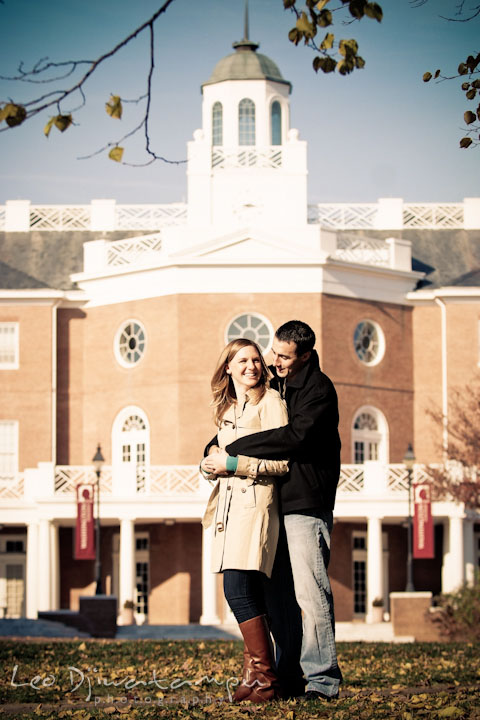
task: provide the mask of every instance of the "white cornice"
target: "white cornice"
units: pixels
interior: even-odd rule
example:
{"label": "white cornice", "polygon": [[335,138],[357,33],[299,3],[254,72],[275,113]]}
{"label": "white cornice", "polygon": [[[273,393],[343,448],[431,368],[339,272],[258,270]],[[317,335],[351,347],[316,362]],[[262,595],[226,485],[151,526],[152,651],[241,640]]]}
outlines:
{"label": "white cornice", "polygon": [[48,306],[57,304],[60,307],[82,307],[88,300],[88,298],[83,290],[67,290],[65,291],[47,288],[40,288],[38,289],[4,289],[0,290],[0,304],[7,305],[17,304],[40,305]]}
{"label": "white cornice", "polygon": [[447,286],[433,289],[423,289],[409,292],[406,296],[407,301],[413,304],[427,304],[434,303],[437,298],[452,302],[459,302],[480,301],[480,287],[472,287],[464,286],[460,287],[452,286]]}

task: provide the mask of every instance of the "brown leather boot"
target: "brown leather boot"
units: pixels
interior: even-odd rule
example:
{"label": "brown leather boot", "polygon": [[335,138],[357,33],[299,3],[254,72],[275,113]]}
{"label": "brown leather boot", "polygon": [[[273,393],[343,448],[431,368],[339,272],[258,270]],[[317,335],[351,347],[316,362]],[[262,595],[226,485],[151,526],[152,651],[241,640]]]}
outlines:
{"label": "brown leather boot", "polygon": [[243,700],[249,700],[255,702],[268,702],[279,696],[280,688],[278,680],[273,668],[273,658],[269,631],[265,615],[261,615],[239,624],[244,640],[244,669],[242,681],[234,695],[234,701],[239,702]]}

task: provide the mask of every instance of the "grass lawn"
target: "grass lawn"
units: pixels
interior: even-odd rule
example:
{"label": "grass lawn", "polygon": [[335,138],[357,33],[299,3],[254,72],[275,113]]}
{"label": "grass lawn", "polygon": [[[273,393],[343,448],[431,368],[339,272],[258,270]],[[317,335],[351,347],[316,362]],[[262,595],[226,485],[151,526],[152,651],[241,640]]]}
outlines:
{"label": "grass lawn", "polygon": [[242,667],[242,644],[237,641],[192,642],[148,641],[17,641],[8,639],[0,641],[0,713],[6,718],[102,718],[123,716],[127,718],[183,718],[219,720],[225,718],[266,718],[270,720],[306,720],[310,718],[326,718],[340,720],[382,718],[399,718],[406,720],[417,718],[480,718],[480,643],[391,644],[338,643],[339,658],[344,678],[339,700],[332,702],[295,700],[279,701],[263,706],[246,703],[235,705],[228,703],[229,692],[233,692]]}

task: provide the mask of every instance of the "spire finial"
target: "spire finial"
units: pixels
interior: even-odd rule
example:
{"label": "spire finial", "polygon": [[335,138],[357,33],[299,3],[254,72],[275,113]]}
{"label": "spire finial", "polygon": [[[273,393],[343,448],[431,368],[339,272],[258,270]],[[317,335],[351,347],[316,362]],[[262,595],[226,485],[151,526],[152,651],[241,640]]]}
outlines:
{"label": "spire finial", "polygon": [[252,42],[249,38],[249,15],[248,0],[245,0],[244,21],[244,36],[242,40],[232,44],[236,51],[243,52],[247,51],[255,52],[259,46],[258,43]]}
{"label": "spire finial", "polygon": [[249,21],[248,4],[248,0],[245,0],[245,4],[244,23],[244,35],[243,40],[248,42],[249,38]]}

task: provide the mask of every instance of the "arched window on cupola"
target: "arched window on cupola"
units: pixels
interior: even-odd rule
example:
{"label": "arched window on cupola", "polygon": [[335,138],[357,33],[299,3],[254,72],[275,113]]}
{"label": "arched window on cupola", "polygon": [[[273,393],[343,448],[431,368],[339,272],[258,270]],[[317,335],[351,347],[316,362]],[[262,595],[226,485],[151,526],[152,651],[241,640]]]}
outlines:
{"label": "arched window on cupola", "polygon": [[278,101],[274,101],[271,106],[271,145],[282,145],[282,121],[281,106]]}
{"label": "arched window on cupola", "polygon": [[221,103],[217,101],[214,104],[212,108],[212,146],[223,146],[223,107]]}
{"label": "arched window on cupola", "polygon": [[376,461],[388,463],[388,424],[383,414],[376,408],[369,406],[365,406],[356,411],[352,429],[352,457],[354,464],[362,464],[366,461]]}
{"label": "arched window on cupola", "polygon": [[248,146],[255,145],[255,106],[252,100],[244,97],[239,104],[239,146]]}

